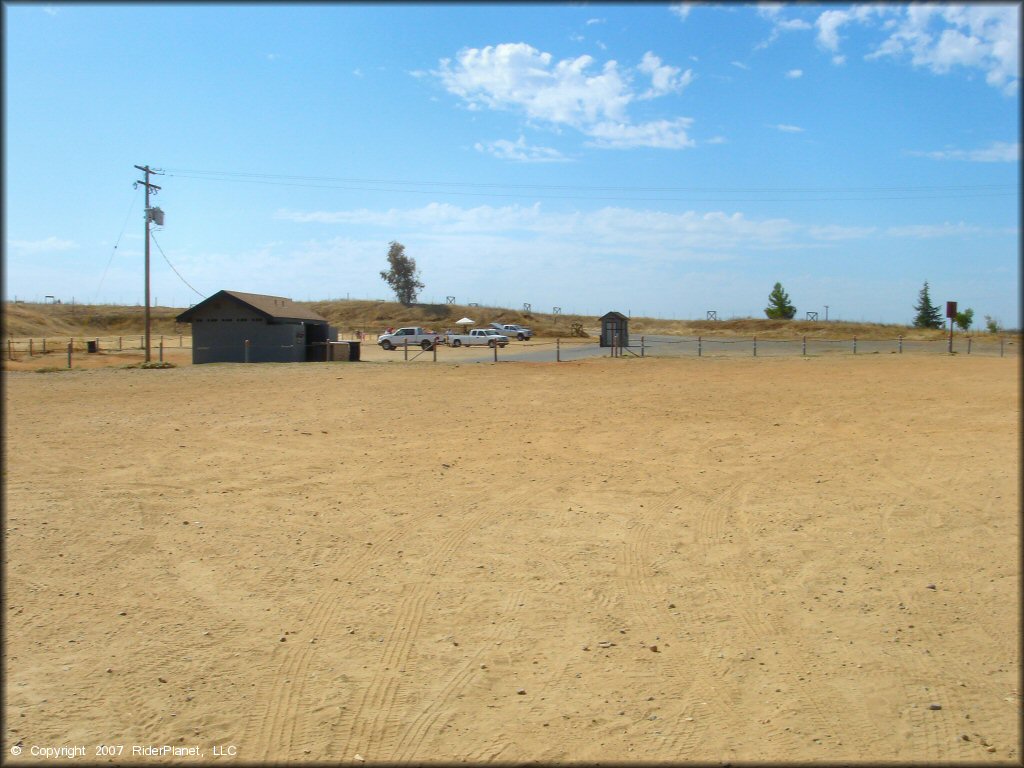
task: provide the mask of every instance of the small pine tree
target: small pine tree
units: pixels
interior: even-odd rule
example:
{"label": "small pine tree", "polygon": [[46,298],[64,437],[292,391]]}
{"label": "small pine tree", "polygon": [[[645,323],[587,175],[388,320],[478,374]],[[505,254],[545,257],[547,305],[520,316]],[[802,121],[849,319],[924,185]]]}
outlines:
{"label": "small pine tree", "polygon": [[387,257],[390,267],[389,271],[381,271],[380,275],[394,291],[399,302],[406,306],[410,306],[416,302],[417,292],[425,286],[419,281],[415,260],[405,255],[405,246],[392,240]]}
{"label": "small pine tree", "polygon": [[789,298],[782,286],[778,281],[769,296],[769,306],[764,310],[767,317],[773,319],[792,319],[795,315],[797,310],[790,302]]}
{"label": "small pine tree", "polygon": [[942,318],[940,309],[932,304],[930,299],[928,282],[926,280],[919,294],[919,303],[914,307],[916,314],[913,325],[919,328],[925,328],[940,329],[944,327],[944,322]]}

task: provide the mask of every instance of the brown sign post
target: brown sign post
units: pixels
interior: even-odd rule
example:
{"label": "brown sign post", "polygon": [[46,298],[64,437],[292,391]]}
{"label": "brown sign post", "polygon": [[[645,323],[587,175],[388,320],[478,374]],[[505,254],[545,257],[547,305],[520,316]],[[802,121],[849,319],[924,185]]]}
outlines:
{"label": "brown sign post", "polygon": [[955,318],[957,313],[957,302],[953,301],[946,301],[946,316],[949,320],[950,324],[949,340],[948,345],[948,352],[951,354],[953,350],[953,327]]}

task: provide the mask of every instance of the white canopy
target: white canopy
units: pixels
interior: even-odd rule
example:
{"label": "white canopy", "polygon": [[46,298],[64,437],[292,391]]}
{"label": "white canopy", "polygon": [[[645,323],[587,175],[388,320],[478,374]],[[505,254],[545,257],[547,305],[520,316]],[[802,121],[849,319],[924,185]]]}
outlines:
{"label": "white canopy", "polygon": [[465,324],[467,325],[471,325],[475,323],[475,321],[465,317],[455,322],[457,325],[461,325]]}

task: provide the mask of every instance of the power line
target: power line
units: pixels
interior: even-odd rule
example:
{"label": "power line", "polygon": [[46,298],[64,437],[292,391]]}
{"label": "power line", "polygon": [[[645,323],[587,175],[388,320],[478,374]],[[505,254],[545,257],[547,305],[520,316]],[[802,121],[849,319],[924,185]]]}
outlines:
{"label": "power line", "polygon": [[194,292],[201,297],[205,297],[206,296],[194,288],[178,271],[165,255],[153,232],[151,232],[150,235],[153,241],[157,246],[157,248],[169,266],[183,283]]}
{"label": "power line", "polygon": [[[978,185],[922,186],[811,187],[801,188],[767,187],[740,188],[720,187],[653,187],[509,184],[490,183],[305,176],[184,169],[167,169],[167,175],[196,180],[353,191],[492,197],[524,197],[553,199],[710,202],[800,202],[983,198],[1013,196],[1018,190],[1015,185]],[[541,194],[529,190],[593,193],[612,192],[619,195]],[[644,193],[684,194],[684,197],[636,197]]]}
{"label": "power line", "polygon": [[126,216],[122,229],[114,245],[98,286],[94,295],[94,304],[96,297],[101,289],[107,273],[118,248],[120,242],[123,236],[135,205],[138,198],[138,194],[133,194],[128,213]]}

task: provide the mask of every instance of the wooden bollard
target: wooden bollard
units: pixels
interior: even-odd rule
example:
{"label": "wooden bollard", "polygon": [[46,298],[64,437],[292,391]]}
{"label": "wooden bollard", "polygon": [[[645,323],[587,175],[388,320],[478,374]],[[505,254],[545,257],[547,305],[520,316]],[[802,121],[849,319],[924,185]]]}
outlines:
{"label": "wooden bollard", "polygon": [[69,340],[67,348],[67,366],[69,369],[72,368],[72,359],[73,341]]}

